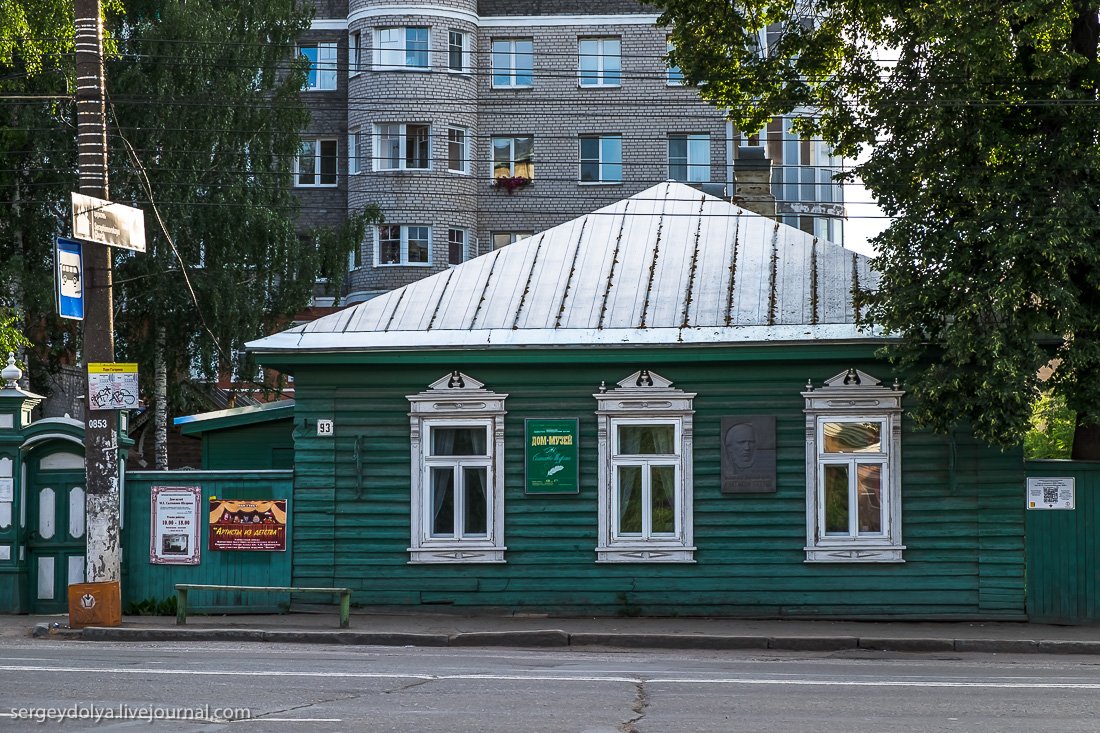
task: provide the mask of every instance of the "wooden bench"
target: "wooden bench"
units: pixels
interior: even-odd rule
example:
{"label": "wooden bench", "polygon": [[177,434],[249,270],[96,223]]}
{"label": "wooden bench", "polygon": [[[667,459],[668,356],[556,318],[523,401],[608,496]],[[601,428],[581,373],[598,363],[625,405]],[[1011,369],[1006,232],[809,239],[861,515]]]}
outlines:
{"label": "wooden bench", "polygon": [[194,590],[257,592],[301,593],[340,594],[340,628],[348,628],[350,620],[351,589],[334,587],[272,587],[250,586],[193,584],[175,584],[177,595],[177,610],[176,621],[177,625],[186,625],[188,591]]}

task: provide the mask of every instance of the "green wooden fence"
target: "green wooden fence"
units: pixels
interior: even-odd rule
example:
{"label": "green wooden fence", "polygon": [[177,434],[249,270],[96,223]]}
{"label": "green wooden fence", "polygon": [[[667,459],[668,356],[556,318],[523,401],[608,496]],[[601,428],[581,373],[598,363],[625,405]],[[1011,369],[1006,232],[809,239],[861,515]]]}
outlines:
{"label": "green wooden fence", "polygon": [[[289,527],[286,552],[250,551],[231,552],[210,550],[208,544],[207,500],[212,497],[232,499],[292,499],[292,470],[236,471],[187,471],[131,472],[126,473],[123,539],[124,548],[122,590],[124,607],[151,598],[161,602],[175,597],[175,583],[270,586],[289,586],[291,578],[291,532],[293,525],[293,503],[288,501]],[[200,536],[201,540],[200,565],[167,565],[150,563],[150,495],[152,486],[202,487]],[[289,594],[224,593],[201,593],[190,606],[191,613],[272,612],[289,604]]]}
{"label": "green wooden fence", "polygon": [[1027,547],[1027,608],[1029,619],[1034,622],[1068,624],[1082,624],[1100,621],[1100,495],[1100,462],[1062,461],[1028,461],[1026,467],[1028,477],[1072,477],[1075,485],[1075,508],[1071,510],[1028,510],[1026,519]]}

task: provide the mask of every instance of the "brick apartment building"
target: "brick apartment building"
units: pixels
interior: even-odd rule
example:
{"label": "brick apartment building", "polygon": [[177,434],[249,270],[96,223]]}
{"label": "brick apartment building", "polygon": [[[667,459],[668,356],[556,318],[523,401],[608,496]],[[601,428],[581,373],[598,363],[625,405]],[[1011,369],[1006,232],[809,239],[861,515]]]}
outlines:
{"label": "brick apartment building", "polygon": [[335,223],[372,202],[380,206],[386,222],[371,229],[350,263],[341,299],[346,303],[365,300],[634,194],[665,179],[681,180],[722,196],[733,195],[738,145],[765,146],[780,221],[837,243],[843,243],[843,193],[831,178],[841,164],[821,142],[800,139],[789,131],[789,119],[776,119],[758,134],[741,136],[666,64],[666,31],[656,25],[657,11],[634,0],[434,0],[429,4],[394,3],[383,0],[317,0],[312,30],[300,39],[299,52],[314,62],[304,94],[313,116],[294,178],[305,223]]}

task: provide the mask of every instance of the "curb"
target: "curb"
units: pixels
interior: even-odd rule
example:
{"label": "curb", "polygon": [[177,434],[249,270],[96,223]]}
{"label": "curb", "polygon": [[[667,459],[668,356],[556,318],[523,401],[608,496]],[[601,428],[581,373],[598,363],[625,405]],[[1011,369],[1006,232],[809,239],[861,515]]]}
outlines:
{"label": "curb", "polygon": [[486,632],[426,633],[339,631],[267,631],[259,629],[229,629],[89,627],[82,629],[59,629],[38,623],[31,635],[36,638],[124,642],[215,641],[418,647],[610,648],[627,649],[734,650],[775,650],[813,652],[856,650],[923,653],[1078,654],[1100,654],[1100,641],[1068,641],[1008,639],[903,638],[836,636],[746,636],[697,634],[664,634],[568,632],[558,629]]}

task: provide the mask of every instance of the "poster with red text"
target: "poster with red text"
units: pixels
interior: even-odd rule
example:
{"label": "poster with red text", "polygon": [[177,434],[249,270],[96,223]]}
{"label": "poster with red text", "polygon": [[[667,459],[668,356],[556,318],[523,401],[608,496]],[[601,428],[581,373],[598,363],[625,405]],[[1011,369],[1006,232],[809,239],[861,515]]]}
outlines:
{"label": "poster with red text", "polygon": [[209,549],[217,551],[286,551],[287,499],[263,500],[240,500],[210,498],[209,503]]}

